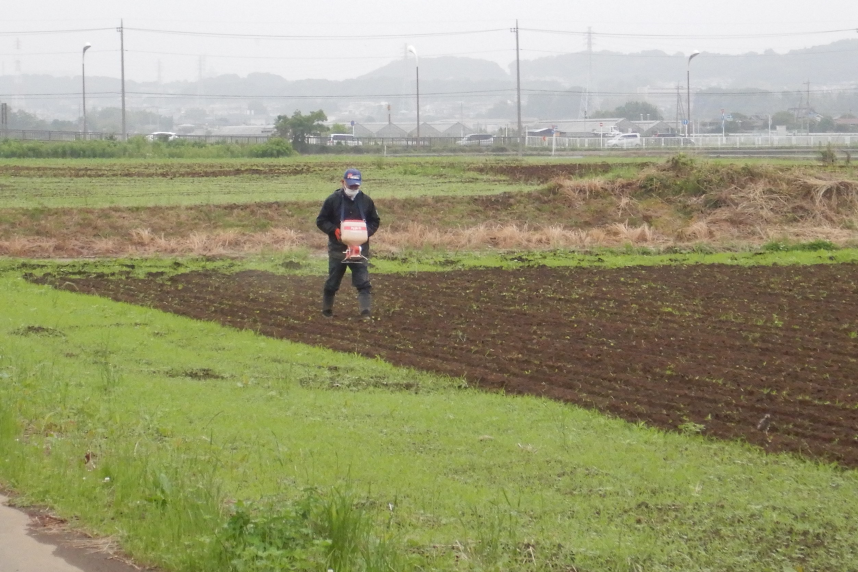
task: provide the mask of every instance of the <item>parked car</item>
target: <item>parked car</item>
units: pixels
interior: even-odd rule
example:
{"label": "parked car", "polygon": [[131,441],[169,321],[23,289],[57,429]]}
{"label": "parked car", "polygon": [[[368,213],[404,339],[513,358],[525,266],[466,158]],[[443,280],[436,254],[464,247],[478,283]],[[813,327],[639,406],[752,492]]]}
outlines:
{"label": "parked car", "polygon": [[479,145],[481,146],[486,145],[493,145],[493,141],[494,137],[490,134],[469,134],[464,137],[460,140],[455,143],[461,145]]}
{"label": "parked car", "polygon": [[177,134],[173,132],[154,132],[146,136],[147,141],[161,141],[163,142],[172,141],[178,138]]}
{"label": "parked car", "polygon": [[358,140],[354,135],[350,134],[330,134],[327,140],[326,145],[343,145],[352,146],[363,145],[362,141]]}
{"label": "parked car", "polygon": [[605,144],[606,147],[613,148],[621,148],[638,147],[642,146],[642,140],[639,133],[624,133],[616,136],[608,140]]}

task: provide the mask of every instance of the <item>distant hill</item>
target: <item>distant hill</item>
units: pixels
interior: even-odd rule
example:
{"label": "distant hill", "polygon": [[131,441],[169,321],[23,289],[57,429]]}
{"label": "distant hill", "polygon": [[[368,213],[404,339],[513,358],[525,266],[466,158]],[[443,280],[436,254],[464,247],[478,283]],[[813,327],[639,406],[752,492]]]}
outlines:
{"label": "distant hill", "polygon": [[[176,117],[189,108],[206,108],[210,116],[229,117],[229,121],[243,120],[254,98],[259,98],[270,115],[323,109],[336,120],[378,121],[388,117],[392,103],[394,120],[405,121],[414,114],[414,58],[400,58],[359,77],[337,81],[313,79],[289,80],[271,73],[228,74],[196,81],[179,81],[162,84],[128,81],[129,105]],[[858,111],[858,38],[779,54],[772,51],[731,55],[704,52],[691,64],[693,105],[697,118],[720,116],[720,110],[763,115],[806,106],[809,81],[811,107],[817,112],[834,116]],[[653,50],[629,54],[604,51],[592,53],[592,79],[588,84],[589,53],[579,52],[522,61],[523,115],[534,118],[573,118],[582,114],[584,85],[590,88],[588,113],[611,110],[629,101],[645,101],[657,106],[663,116],[676,118],[677,88],[685,86],[687,54]],[[425,119],[515,118],[515,64],[509,65],[509,72],[495,62],[473,58],[448,56],[420,58],[421,106]],[[0,76],[0,99],[46,118],[77,119],[80,113],[80,76],[23,75],[17,84],[15,76]],[[118,77],[87,77],[92,108],[120,106]],[[462,94],[458,98],[439,94]]]}
{"label": "distant hill", "polygon": [[[485,60],[450,56],[426,58],[420,58],[420,81],[447,81],[451,80],[476,81],[499,81],[507,80],[511,77],[499,64]],[[401,60],[395,61],[361,76],[355,79],[360,80],[382,78],[399,78],[410,77],[413,72],[414,66],[414,60]]]}
{"label": "distant hill", "polygon": [[[809,81],[818,87],[858,82],[856,63],[858,59],[858,39],[840,41],[825,45],[778,54],[772,51],[731,55],[703,52],[693,61],[692,70],[695,85],[702,87],[731,87],[775,90],[800,88],[803,82]],[[619,85],[630,87],[685,84],[687,54],[669,54],[662,51],[654,50],[630,54],[602,51],[592,53],[592,86],[596,89]],[[522,81],[556,81],[566,85],[587,85],[590,62],[587,51],[522,61],[521,65]],[[514,74],[514,62],[509,68]]]}

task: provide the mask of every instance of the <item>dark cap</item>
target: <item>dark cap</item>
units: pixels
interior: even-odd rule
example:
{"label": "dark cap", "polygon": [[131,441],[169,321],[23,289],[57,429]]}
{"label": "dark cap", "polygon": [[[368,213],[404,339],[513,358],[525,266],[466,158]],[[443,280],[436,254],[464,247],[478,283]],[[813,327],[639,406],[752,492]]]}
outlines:
{"label": "dark cap", "polygon": [[359,185],[361,184],[361,174],[359,170],[353,168],[346,170],[343,178],[346,186]]}

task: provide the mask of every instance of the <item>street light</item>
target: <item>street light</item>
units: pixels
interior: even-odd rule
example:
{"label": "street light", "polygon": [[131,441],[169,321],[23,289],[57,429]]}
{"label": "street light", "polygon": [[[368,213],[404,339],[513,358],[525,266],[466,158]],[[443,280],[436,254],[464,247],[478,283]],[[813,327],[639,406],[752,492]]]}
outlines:
{"label": "street light", "polygon": [[420,109],[419,86],[419,61],[418,54],[416,49],[412,44],[407,47],[408,52],[413,54],[415,58],[416,74],[416,94],[417,116],[417,134],[418,144],[419,146],[420,134]]}
{"label": "street light", "polygon": [[86,100],[85,77],[85,54],[88,49],[92,47],[90,43],[86,43],[83,47],[82,54],[82,96],[83,102],[83,129],[84,139],[86,139],[87,128],[86,113]]}
{"label": "street light", "polygon": [[687,65],[687,96],[688,118],[688,123],[686,127],[686,136],[688,136],[692,121],[690,101],[690,63],[693,58],[700,54],[699,50],[695,50],[688,58]]}

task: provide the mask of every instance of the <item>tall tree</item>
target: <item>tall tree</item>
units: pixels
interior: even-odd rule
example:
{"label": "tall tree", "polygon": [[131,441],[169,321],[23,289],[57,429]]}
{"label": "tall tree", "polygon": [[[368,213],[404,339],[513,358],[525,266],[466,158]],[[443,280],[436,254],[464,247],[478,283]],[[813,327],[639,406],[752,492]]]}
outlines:
{"label": "tall tree", "polygon": [[299,150],[306,147],[307,137],[314,135],[320,135],[328,130],[322,122],[327,120],[326,114],[321,109],[305,115],[296,110],[291,117],[284,115],[278,116],[275,125],[275,129],[280,137],[291,140],[293,147]]}
{"label": "tall tree", "polygon": [[593,117],[601,117],[624,118],[632,121],[649,120],[653,121],[664,119],[656,106],[646,102],[634,101],[630,101],[618,107],[611,111],[600,111],[594,114]]}

